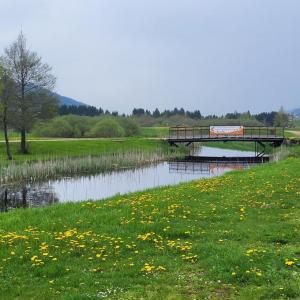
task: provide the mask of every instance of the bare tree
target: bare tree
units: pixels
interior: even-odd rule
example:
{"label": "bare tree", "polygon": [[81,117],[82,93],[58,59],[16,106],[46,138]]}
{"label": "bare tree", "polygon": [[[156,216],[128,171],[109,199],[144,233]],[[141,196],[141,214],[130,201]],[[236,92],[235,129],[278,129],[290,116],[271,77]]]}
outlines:
{"label": "bare tree", "polygon": [[49,91],[53,90],[56,79],[51,73],[51,68],[49,65],[42,63],[41,57],[27,47],[26,39],[21,31],[16,41],[12,43],[9,47],[5,49],[5,55],[3,58],[4,68],[8,70],[11,75],[12,80],[16,83],[16,114],[18,122],[16,124],[21,134],[21,153],[27,153],[26,134],[30,128],[34,119],[38,117],[38,112],[41,108],[41,104],[38,100]]}

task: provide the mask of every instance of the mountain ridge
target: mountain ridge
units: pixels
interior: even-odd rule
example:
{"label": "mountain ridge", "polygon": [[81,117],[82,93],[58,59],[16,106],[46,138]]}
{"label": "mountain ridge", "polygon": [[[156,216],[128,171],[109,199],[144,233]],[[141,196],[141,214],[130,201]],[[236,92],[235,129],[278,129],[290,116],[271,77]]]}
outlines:
{"label": "mountain ridge", "polygon": [[81,101],[73,99],[73,98],[61,95],[57,93],[54,93],[54,95],[58,98],[60,105],[75,106],[89,106],[89,105]]}
{"label": "mountain ridge", "polygon": [[290,113],[293,115],[298,116],[300,115],[300,108],[296,108],[291,110],[290,109]]}

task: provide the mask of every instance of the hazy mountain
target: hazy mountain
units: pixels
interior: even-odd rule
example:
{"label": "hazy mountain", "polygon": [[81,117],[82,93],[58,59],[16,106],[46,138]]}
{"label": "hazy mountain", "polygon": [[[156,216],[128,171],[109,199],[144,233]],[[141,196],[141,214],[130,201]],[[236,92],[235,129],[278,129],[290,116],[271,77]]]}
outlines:
{"label": "hazy mountain", "polygon": [[292,110],[291,109],[290,113],[296,116],[296,115],[300,115],[300,108],[297,108]]}
{"label": "hazy mountain", "polygon": [[82,102],[69,97],[63,96],[59,94],[55,93],[55,94],[58,98],[61,105],[74,106],[82,106],[80,105],[88,106],[87,104]]}

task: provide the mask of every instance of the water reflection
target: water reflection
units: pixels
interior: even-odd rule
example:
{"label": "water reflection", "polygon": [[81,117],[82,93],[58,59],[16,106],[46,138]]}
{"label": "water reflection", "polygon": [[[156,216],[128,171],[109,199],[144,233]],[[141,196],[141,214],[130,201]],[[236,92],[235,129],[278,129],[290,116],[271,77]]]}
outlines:
{"label": "water reflection", "polygon": [[60,201],[56,194],[51,185],[45,183],[43,184],[39,184],[31,185],[27,184],[16,186],[8,186],[0,188],[0,211],[4,212],[14,208],[39,207],[52,204]]}
{"label": "water reflection", "polygon": [[213,147],[202,146],[202,145],[198,143],[194,143],[190,150],[190,155],[196,156],[213,157],[225,157],[223,156],[230,157],[251,157],[255,156],[255,152],[253,151],[244,151],[232,149],[225,149]]}
{"label": "water reflection", "polygon": [[204,175],[205,174],[213,176],[216,176],[226,172],[226,171],[237,170],[241,170],[249,168],[256,163],[242,162],[214,162],[216,161],[210,162],[211,161],[205,162],[182,161],[174,161],[169,163],[169,169],[170,173],[196,174],[200,174]]}
{"label": "water reflection", "polygon": [[233,164],[224,163],[182,162],[164,162],[156,165],[153,165],[139,169],[100,174],[93,176],[84,176],[76,178],[66,178],[45,183],[39,184],[29,184],[19,187],[13,186],[0,189],[0,211],[7,211],[14,208],[37,207],[48,205],[58,202],[62,202],[92,200],[104,199],[115,195],[144,190],[150,188],[181,183],[201,178],[208,178],[220,175],[230,170],[239,169],[239,170],[250,167],[250,164],[235,163]]}

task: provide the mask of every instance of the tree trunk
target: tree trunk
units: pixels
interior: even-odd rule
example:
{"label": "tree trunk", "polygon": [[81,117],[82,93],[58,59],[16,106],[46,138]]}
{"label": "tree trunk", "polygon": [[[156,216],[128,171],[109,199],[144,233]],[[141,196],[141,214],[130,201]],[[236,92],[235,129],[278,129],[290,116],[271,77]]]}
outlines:
{"label": "tree trunk", "polygon": [[21,129],[21,153],[25,154],[29,153],[27,152],[26,137],[26,131],[25,129]]}
{"label": "tree trunk", "polygon": [[27,189],[25,185],[22,189],[22,207],[25,208],[27,207]]}
{"label": "tree trunk", "polygon": [[27,153],[26,140],[26,130],[24,125],[25,121],[25,103],[24,105],[25,99],[25,83],[24,78],[22,78],[21,83],[21,115],[22,121],[21,119],[22,124],[21,133],[21,152],[22,154],[26,154]]}
{"label": "tree trunk", "polygon": [[7,132],[5,132],[5,138],[6,148],[7,156],[8,160],[12,160],[12,156],[9,143],[8,136],[7,137]]}
{"label": "tree trunk", "polygon": [[5,108],[3,119],[3,126],[5,141],[6,147],[6,151],[8,160],[12,160],[12,157],[10,149],[8,133],[7,126],[6,110]]}

